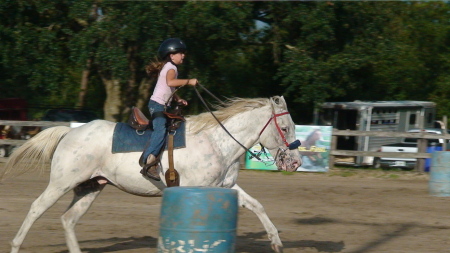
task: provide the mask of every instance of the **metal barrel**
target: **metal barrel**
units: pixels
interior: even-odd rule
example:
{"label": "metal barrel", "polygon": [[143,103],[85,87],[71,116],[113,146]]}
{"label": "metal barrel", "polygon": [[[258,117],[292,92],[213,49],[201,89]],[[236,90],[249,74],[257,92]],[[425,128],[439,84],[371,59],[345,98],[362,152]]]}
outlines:
{"label": "metal barrel", "polygon": [[158,253],[181,252],[235,253],[236,234],[238,207],[237,191],[232,189],[205,187],[172,187],[164,189],[162,201],[160,219],[160,225],[158,243]]}
{"label": "metal barrel", "polygon": [[429,192],[431,196],[445,197],[450,196],[450,152],[446,151],[440,151],[432,153],[429,183]]}

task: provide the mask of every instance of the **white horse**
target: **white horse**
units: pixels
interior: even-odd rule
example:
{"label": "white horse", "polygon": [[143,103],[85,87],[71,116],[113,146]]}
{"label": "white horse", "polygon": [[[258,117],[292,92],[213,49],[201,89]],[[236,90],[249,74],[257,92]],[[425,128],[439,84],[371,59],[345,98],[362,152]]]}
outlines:
{"label": "white horse", "polygon": [[[48,187],[33,203],[23,223],[11,244],[11,253],[17,253],[33,223],[65,194],[73,189],[74,194],[73,201],[61,218],[65,233],[67,246],[71,253],[81,253],[74,229],[76,223],[87,211],[106,184],[110,184],[128,193],[141,196],[150,196],[161,195],[166,186],[163,172],[168,169],[168,159],[162,159],[161,181],[150,180],[141,175],[138,162],[141,152],[119,153],[112,154],[111,150],[113,131],[116,123],[102,120],[96,120],[74,129],[62,126],[46,129],[28,141],[13,153],[6,165],[2,178],[16,176],[33,168],[45,168],[45,162],[51,161],[51,171]],[[282,244],[277,230],[265,212],[263,206],[239,187],[236,182],[240,167],[239,159],[246,151],[227,134],[209,113],[203,113],[198,115],[187,117],[186,126],[186,148],[174,150],[174,166],[180,176],[180,186],[205,186],[230,188],[238,191],[239,205],[247,208],[255,213],[263,224],[274,251],[282,253]],[[287,106],[283,97],[276,96],[271,98],[244,99],[240,98],[230,100],[214,113],[230,133],[246,147],[251,147],[259,142],[266,147],[275,159],[279,170],[294,171],[302,164],[298,148],[289,151],[287,141],[291,142],[295,140],[295,126],[287,110]],[[12,168],[22,161],[22,167]]]}

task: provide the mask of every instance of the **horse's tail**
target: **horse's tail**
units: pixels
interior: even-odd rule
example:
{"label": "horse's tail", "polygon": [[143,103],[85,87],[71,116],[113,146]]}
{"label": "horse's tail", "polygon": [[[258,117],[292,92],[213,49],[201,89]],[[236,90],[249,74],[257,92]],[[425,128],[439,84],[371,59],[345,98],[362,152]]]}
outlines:
{"label": "horse's tail", "polygon": [[[18,176],[30,170],[31,169],[38,170],[42,173],[45,169],[47,164],[51,159],[60,141],[71,129],[70,127],[62,126],[58,126],[43,130],[35,136],[26,142],[16,150],[12,154],[4,166],[4,170],[0,177],[0,181],[5,178],[8,177],[8,178]],[[14,167],[21,162],[22,167]]]}

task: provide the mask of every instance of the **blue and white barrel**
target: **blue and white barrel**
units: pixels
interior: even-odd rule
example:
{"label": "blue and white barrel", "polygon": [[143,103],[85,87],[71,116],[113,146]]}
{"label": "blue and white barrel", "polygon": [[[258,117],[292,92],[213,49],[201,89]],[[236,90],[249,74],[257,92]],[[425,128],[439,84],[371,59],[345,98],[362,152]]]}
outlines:
{"label": "blue and white barrel", "polygon": [[158,253],[181,252],[235,253],[238,206],[237,191],[232,189],[205,187],[172,187],[164,190],[163,195],[160,218],[160,225],[158,243]]}
{"label": "blue and white barrel", "polygon": [[431,196],[445,197],[450,196],[450,152],[446,151],[438,151],[433,153],[432,154],[429,183],[429,192]]}

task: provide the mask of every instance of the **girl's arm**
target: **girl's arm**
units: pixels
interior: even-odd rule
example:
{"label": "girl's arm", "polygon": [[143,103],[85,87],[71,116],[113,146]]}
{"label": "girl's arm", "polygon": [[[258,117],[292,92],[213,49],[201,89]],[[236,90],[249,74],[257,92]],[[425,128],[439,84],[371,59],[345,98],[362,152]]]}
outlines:
{"label": "girl's arm", "polygon": [[194,78],[192,79],[177,79],[175,75],[175,71],[172,69],[170,69],[167,73],[166,77],[166,81],[169,87],[176,87],[186,85],[190,85],[194,86],[197,84],[198,80]]}

